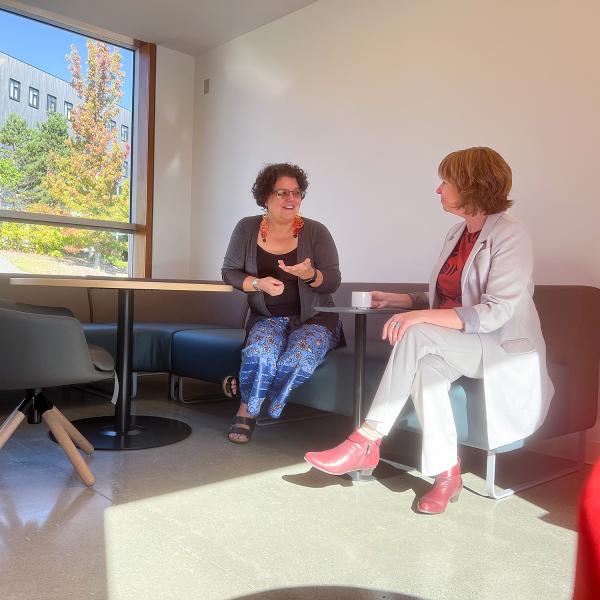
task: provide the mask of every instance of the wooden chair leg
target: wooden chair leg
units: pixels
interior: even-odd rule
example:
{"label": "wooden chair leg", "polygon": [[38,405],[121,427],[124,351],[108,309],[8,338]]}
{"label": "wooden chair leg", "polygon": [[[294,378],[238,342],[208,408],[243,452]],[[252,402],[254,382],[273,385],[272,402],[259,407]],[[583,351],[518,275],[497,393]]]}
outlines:
{"label": "wooden chair leg", "polygon": [[76,446],[83,450],[86,454],[91,455],[94,451],[94,447],[77,429],[55,406],[52,410],[57,414],[64,429]]}
{"label": "wooden chair leg", "polygon": [[2,448],[14,432],[18,427],[25,417],[23,413],[16,408],[9,416],[5,421],[0,428],[0,449]]}
{"label": "wooden chair leg", "polygon": [[92,472],[82,457],[64,428],[59,416],[52,410],[48,410],[43,413],[43,418],[57,440],[85,485],[90,486],[95,483],[95,478]]}

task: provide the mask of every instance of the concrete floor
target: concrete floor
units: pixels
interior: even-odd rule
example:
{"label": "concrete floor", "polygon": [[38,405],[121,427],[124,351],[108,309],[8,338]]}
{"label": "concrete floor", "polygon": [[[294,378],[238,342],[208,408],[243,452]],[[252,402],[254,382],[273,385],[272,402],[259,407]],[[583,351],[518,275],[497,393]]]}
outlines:
{"label": "concrete floor", "polygon": [[[161,448],[126,452],[96,452],[89,461],[98,481],[90,490],[80,483],[59,447],[48,440],[45,427],[23,424],[0,453],[0,596],[2,600],[71,599],[198,599],[202,600],[259,599],[391,600],[404,598],[435,599],[567,599],[571,596],[576,544],[575,522],[577,498],[588,469],[498,502],[465,491],[443,516],[423,516],[413,511],[414,498],[430,485],[420,478],[382,463],[375,473],[379,481],[358,484],[311,470],[301,457],[306,450],[326,448],[344,438],[350,426],[348,419],[336,417],[258,428],[250,445],[231,445],[224,436],[235,408],[231,402],[184,405],[165,400],[166,381],[155,377],[140,380],[140,394],[134,405],[139,413],[180,418],[192,426],[193,434],[185,441]],[[53,399],[70,419],[110,413],[109,402],[75,390]],[[11,402],[1,401],[0,412],[5,415],[13,408]]]}

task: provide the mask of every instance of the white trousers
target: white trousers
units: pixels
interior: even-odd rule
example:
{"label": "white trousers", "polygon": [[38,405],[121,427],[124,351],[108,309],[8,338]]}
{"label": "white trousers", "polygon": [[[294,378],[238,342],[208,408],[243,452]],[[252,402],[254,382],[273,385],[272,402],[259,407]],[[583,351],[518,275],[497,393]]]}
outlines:
{"label": "white trousers", "polygon": [[366,418],[368,425],[384,435],[388,434],[407,401],[411,398],[423,432],[421,473],[432,476],[448,470],[457,463],[457,433],[448,393],[452,382],[461,377],[482,378],[482,346],[478,335],[429,324],[421,324],[409,327],[400,341],[395,344],[375,397]]}

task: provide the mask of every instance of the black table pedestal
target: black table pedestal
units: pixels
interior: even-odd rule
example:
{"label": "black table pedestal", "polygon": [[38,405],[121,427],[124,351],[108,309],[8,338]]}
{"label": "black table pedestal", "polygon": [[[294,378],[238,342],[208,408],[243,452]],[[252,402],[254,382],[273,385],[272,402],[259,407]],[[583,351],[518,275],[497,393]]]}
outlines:
{"label": "black table pedestal", "polygon": [[118,299],[117,352],[116,371],[119,384],[119,390],[114,416],[93,417],[73,421],[74,425],[90,442],[96,450],[131,450],[157,447],[181,441],[191,434],[191,426],[174,419],[151,416],[131,416],[131,404],[133,337],[133,321],[134,289],[118,289]]}
{"label": "black table pedestal", "polygon": [[137,416],[129,417],[129,425],[126,432],[120,432],[115,428],[115,416],[105,416],[81,419],[73,421],[73,425],[89,440],[96,450],[135,450],[163,446],[183,440],[191,434],[191,427],[183,422],[173,419],[151,416]]}

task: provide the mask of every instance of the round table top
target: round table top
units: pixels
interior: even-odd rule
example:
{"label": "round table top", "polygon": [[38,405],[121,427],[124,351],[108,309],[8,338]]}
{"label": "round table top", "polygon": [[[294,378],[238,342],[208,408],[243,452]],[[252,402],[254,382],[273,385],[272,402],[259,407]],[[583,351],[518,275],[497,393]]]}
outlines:
{"label": "round table top", "polygon": [[139,290],[199,291],[220,292],[232,292],[234,287],[226,284],[217,284],[196,282],[191,280],[169,280],[130,278],[90,277],[43,277],[13,277],[9,279],[11,285],[37,286],[75,287],[88,288]]}

